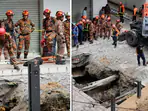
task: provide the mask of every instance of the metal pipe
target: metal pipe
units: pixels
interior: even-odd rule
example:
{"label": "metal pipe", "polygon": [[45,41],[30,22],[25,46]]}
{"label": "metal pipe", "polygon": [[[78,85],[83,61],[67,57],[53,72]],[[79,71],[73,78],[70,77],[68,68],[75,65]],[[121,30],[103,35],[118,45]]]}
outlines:
{"label": "metal pipe", "polygon": [[115,111],[115,98],[116,97],[112,96],[111,101],[111,111]]}
{"label": "metal pipe", "polygon": [[137,81],[137,98],[140,98],[141,96],[141,81]]}

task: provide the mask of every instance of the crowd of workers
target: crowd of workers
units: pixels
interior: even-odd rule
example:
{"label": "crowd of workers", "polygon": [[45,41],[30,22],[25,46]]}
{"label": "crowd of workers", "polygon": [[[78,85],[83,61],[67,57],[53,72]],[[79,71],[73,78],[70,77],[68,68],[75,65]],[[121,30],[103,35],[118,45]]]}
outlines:
{"label": "crowd of workers", "polygon": [[[122,23],[124,23],[124,17],[123,17],[125,13],[125,8],[123,3],[121,2],[120,2],[118,10],[118,14],[120,19],[117,19],[115,24],[112,23],[111,16],[111,10],[109,5],[107,4],[104,8],[103,6],[98,15],[99,16],[94,17],[93,20],[88,19],[87,14],[87,7],[85,7],[82,13],[82,15],[81,20],[77,23],[72,23],[72,29],[73,43],[73,47],[85,44],[83,43],[88,40],[92,45],[93,41],[98,39],[98,37],[105,39],[110,39],[112,36],[113,41],[112,46],[113,44],[115,48],[117,47],[117,43],[118,37],[123,27]],[[146,62],[145,57],[143,51],[143,45],[139,44],[136,49],[137,55],[138,66],[139,64],[140,66],[140,58],[142,58],[144,67],[146,64]],[[138,14],[138,7],[137,9],[135,5],[133,5],[133,10],[132,21],[135,22]],[[142,4],[142,8],[139,9],[139,15],[141,16],[143,15],[143,11],[144,7]]]}
{"label": "crowd of workers", "polygon": [[[7,19],[3,20],[0,20],[0,57],[2,53],[3,50],[5,59],[9,59],[8,55],[9,53],[11,64],[14,65],[14,69],[20,70],[18,69],[20,69],[17,64],[17,59],[20,59],[20,56],[23,48],[24,46],[24,59],[28,59],[27,58],[29,51],[31,36],[30,34],[35,30],[35,25],[29,18],[29,12],[28,10],[24,10],[22,13],[22,19],[18,20],[15,24],[13,21],[14,12],[12,10],[8,10],[6,13]],[[67,52],[69,57],[70,55],[70,14],[68,13],[65,14],[65,13],[61,11],[57,11],[55,17],[52,17],[50,16],[51,12],[49,9],[45,9],[43,13],[43,15],[46,17],[43,20],[42,39],[41,42],[40,42],[43,49],[43,56],[56,56],[56,64],[65,64],[65,62],[63,59],[64,57],[65,47],[67,47]],[[16,37],[16,33],[18,33],[18,37]],[[64,15],[66,19],[64,22]],[[18,42],[17,44],[17,40],[18,38]],[[56,44],[57,42],[57,46],[56,48]],[[46,53],[44,52],[46,49]],[[57,48],[57,52],[56,50]]]}
{"label": "crowd of workers", "polygon": [[[110,39],[111,35],[113,39],[113,44],[116,48],[117,44],[117,38],[119,34],[122,27],[121,21],[119,20],[120,19],[116,20],[116,24],[113,24],[111,19],[110,8],[108,4],[107,3],[106,7],[103,7],[99,13],[98,16],[94,17],[93,20],[88,19],[86,14],[83,12],[81,20],[77,23],[73,23],[72,26],[73,43],[73,46],[83,45],[83,41],[84,42],[88,40],[92,45],[93,41],[98,39],[98,37],[105,39]],[[87,8],[83,9],[86,10],[86,9]]]}

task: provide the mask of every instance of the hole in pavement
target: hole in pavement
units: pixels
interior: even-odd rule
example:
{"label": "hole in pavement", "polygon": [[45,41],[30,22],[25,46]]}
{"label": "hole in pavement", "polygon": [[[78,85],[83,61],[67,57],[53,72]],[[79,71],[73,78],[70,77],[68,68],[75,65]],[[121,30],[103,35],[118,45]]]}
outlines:
{"label": "hole in pavement", "polygon": [[119,71],[105,70],[100,72],[100,74],[99,78],[94,76],[95,75],[91,76],[85,69],[86,69],[85,66],[81,67],[73,68],[73,78],[75,81],[74,85],[85,93],[89,96],[91,97],[102,105],[107,108],[110,107],[111,104],[110,101],[113,94],[116,98],[116,104],[118,104],[118,105],[125,101],[127,98],[128,97],[136,93],[137,86],[135,85],[134,80],[130,79],[128,79],[130,78],[125,76]]}

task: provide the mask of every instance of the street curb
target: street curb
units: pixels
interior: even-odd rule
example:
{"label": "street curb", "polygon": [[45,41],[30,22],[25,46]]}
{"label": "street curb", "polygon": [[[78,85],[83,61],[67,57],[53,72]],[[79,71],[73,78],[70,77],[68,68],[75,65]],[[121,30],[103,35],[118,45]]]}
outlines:
{"label": "street curb", "polygon": [[[43,75],[47,74],[62,73],[70,73],[70,69],[69,65],[63,65],[65,66],[61,65],[56,65],[58,66],[53,66],[45,68],[44,67],[40,67],[40,74]],[[23,75],[28,76],[28,68],[23,68],[25,69],[21,69],[20,71],[17,71],[13,69],[14,70],[10,70],[4,69],[6,70],[0,70],[0,77],[11,76],[25,76]]]}

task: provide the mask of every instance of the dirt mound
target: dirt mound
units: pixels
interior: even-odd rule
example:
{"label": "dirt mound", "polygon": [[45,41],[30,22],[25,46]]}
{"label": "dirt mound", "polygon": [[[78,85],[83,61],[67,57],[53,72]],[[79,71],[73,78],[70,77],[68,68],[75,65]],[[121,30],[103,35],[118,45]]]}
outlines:
{"label": "dirt mound", "polygon": [[140,111],[148,111],[148,97],[143,101],[139,102],[137,105],[137,109]]}
{"label": "dirt mound", "polygon": [[55,83],[51,82],[53,83],[48,83],[47,85],[45,84],[46,85],[41,85],[41,91],[43,91],[41,95],[41,111],[66,111],[70,109],[70,99],[68,94],[64,91],[63,86],[59,85],[61,84]]}
{"label": "dirt mound", "polygon": [[[65,91],[63,86],[55,82],[49,82],[51,83],[41,85],[40,88],[40,99],[41,111],[68,111],[70,108],[70,98],[69,94]],[[14,83],[16,82],[11,82],[3,80],[4,81],[0,81],[0,89],[3,89],[0,92],[0,99],[2,103],[0,105],[1,106],[7,111],[27,111],[29,110],[28,105],[28,97],[24,97],[23,93],[21,92],[23,86],[25,89],[23,90],[26,90],[27,87],[25,87],[20,83],[18,84]]]}

